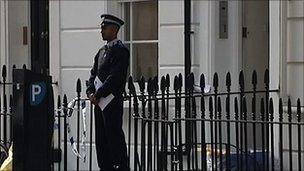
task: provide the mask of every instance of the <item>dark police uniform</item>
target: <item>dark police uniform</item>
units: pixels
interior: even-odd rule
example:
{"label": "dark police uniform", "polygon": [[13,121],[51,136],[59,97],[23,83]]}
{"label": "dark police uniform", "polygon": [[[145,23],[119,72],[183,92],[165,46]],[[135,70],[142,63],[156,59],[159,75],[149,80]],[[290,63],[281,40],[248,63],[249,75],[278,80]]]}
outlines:
{"label": "dark police uniform", "polygon": [[[102,171],[108,171],[117,170],[124,171],[128,170],[127,157],[127,150],[124,133],[122,129],[123,101],[123,96],[122,94],[125,88],[127,74],[127,70],[129,65],[129,51],[120,40],[116,39],[101,48],[96,55],[94,59],[94,64],[91,73],[87,90],[87,94],[95,93],[96,99],[107,96],[112,93],[114,98],[102,112],[99,107],[95,106],[94,110],[95,114],[95,130],[96,146],[98,165]],[[96,91],[94,84],[95,77],[98,77],[104,84]]]}

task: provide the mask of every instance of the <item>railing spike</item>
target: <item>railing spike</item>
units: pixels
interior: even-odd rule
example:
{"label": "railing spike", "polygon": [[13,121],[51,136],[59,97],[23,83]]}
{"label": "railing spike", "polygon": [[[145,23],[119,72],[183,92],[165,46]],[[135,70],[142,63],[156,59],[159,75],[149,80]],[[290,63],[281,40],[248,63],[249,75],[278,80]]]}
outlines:
{"label": "railing spike", "polygon": [[194,84],[194,74],[192,72],[188,75],[187,80],[187,87],[189,91],[192,91],[194,87],[193,88]]}
{"label": "railing spike", "polygon": [[136,92],[133,80],[132,76],[130,76],[128,81],[128,85],[129,93],[132,94],[136,94]]}
{"label": "railing spike", "polygon": [[301,122],[301,103],[299,97],[297,100],[297,114],[298,122]]}
{"label": "railing spike", "polygon": [[144,76],[142,76],[138,83],[141,93],[142,92],[146,91],[145,90],[145,80]]}
{"label": "railing spike", "polygon": [[179,77],[180,89],[183,87],[183,81],[182,74],[180,72],[178,76]]}
{"label": "railing spike", "polygon": [[229,87],[231,86],[231,75],[229,71],[226,75],[226,86]]}
{"label": "railing spike", "polygon": [[252,83],[255,87],[257,84],[257,73],[255,69],[252,74]]}
{"label": "railing spike", "polygon": [[164,76],[162,76],[161,79],[161,91],[165,91],[166,87],[166,80]]}
{"label": "railing spike", "polygon": [[291,113],[292,115],[292,111],[291,100],[289,96],[288,101],[288,108],[287,106],[288,110],[287,110],[289,122],[291,122],[292,117]]}
{"label": "railing spike", "polygon": [[153,78],[153,82],[155,94],[157,94],[159,90],[158,80],[158,76],[156,76]]}
{"label": "railing spike", "polygon": [[213,86],[216,90],[219,84],[218,76],[217,72],[215,72],[213,78]]}
{"label": "railing spike", "polygon": [[129,76],[128,81],[128,89],[130,90],[132,88],[133,80],[132,76]]}
{"label": "railing spike", "polygon": [[169,88],[170,86],[170,75],[168,73],[166,76],[166,87]]}
{"label": "railing spike", "polygon": [[200,84],[201,92],[204,93],[205,85],[205,77],[203,73],[200,75]]}
{"label": "railing spike", "polygon": [[264,75],[264,82],[267,86],[269,83],[269,71],[270,70],[266,69]]}
{"label": "railing spike", "polygon": [[153,94],[153,87],[152,78],[149,78],[148,81],[147,87],[148,93],[150,96]]}
{"label": "railing spike", "polygon": [[239,85],[242,90],[244,89],[244,75],[243,71],[240,71],[239,78]]}
{"label": "railing spike", "polygon": [[27,69],[26,64],[23,64],[23,68],[22,66],[23,69]]}
{"label": "railing spike", "polygon": [[67,96],[68,95],[64,94],[63,101],[63,105],[67,105]]}
{"label": "railing spike", "polygon": [[57,97],[57,107],[59,108],[61,105],[61,98],[59,94]]}
{"label": "railing spike", "polygon": [[76,88],[76,92],[79,93],[81,92],[81,80],[79,78],[77,81]]}
{"label": "railing spike", "polygon": [[3,65],[2,70],[2,74],[3,80],[6,80],[7,74],[7,70],[6,65]]}
{"label": "railing spike", "polygon": [[175,76],[174,79],[174,86],[173,87],[176,92],[179,88],[179,83],[178,76]]}

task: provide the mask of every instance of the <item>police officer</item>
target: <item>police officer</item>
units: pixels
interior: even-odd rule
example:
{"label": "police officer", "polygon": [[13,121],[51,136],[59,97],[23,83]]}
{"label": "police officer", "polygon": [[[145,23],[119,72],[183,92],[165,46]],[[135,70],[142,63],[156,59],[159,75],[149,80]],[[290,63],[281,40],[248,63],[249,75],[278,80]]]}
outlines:
{"label": "police officer", "polygon": [[[124,23],[122,20],[112,15],[105,14],[101,16],[102,20],[101,27],[101,32],[103,40],[107,41],[107,44],[105,45],[99,50],[94,59],[94,64],[91,70],[91,74],[86,92],[89,99],[95,106],[94,110],[95,116],[95,136],[98,165],[101,171],[110,171],[115,170],[124,171],[129,170],[127,162],[127,150],[124,133],[122,129],[123,101],[123,92],[125,87],[127,75],[127,71],[129,64],[129,51],[117,37],[117,34],[120,28]],[[112,93],[114,95],[114,99],[105,107],[103,111],[98,107],[98,102],[101,97],[106,97]],[[97,76],[103,84],[97,91],[95,88],[94,81]]]}

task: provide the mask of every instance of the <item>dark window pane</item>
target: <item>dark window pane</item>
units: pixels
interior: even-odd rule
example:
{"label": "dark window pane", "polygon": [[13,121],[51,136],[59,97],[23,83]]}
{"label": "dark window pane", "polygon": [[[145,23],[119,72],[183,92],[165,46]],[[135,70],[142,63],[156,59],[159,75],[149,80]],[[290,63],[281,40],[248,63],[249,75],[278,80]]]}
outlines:
{"label": "dark window pane", "polygon": [[130,39],[130,3],[128,2],[129,3],[124,3],[124,20],[125,22],[124,27],[124,31],[125,41],[129,41]]}
{"label": "dark window pane", "polygon": [[133,58],[132,67],[133,71],[132,75],[135,81],[136,81],[140,80],[141,76],[144,76],[147,81],[148,79],[148,78],[156,76],[158,72],[158,48],[157,43],[145,43],[141,44],[133,44]]}
{"label": "dark window pane", "polygon": [[[130,68],[131,66],[128,67],[127,75],[127,79],[128,81],[128,77],[130,76]],[[127,45],[125,42],[125,46],[129,49],[130,52],[130,44],[128,43]],[[131,65],[131,62],[130,63]]]}
{"label": "dark window pane", "polygon": [[132,3],[133,7],[133,26],[132,24],[133,32],[133,40],[157,40],[158,38],[158,1],[156,0],[152,0],[148,1],[134,2]]}

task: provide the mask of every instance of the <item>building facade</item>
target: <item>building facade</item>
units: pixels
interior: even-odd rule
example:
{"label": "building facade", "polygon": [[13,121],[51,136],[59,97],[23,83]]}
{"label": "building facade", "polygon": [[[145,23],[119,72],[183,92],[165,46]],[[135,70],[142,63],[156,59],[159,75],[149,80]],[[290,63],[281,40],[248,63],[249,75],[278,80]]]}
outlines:
{"label": "building facade", "polygon": [[[297,98],[304,102],[304,20],[304,1],[299,0],[281,1],[192,1],[191,40],[191,69],[198,83],[200,74],[204,73],[207,78],[207,83],[212,84],[213,73],[217,72],[221,80],[225,80],[225,73],[230,72],[234,81],[238,79],[239,70],[244,70],[246,80],[250,82],[252,70],[256,69],[260,78],[258,82],[263,84],[263,72],[268,67],[270,71],[270,89],[280,89],[279,94],[273,94],[276,102],[279,96],[291,96],[294,106]],[[53,88],[57,94],[66,94],[70,97],[75,97],[76,82],[77,78],[84,80],[88,79],[90,69],[93,63],[93,57],[104,43],[101,38],[100,29],[100,14],[105,13],[113,14],[123,18],[126,22],[119,35],[129,48],[131,53],[131,60],[130,73],[137,81],[142,74],[147,77],[157,75],[161,76],[169,73],[172,78],[179,73],[184,73],[184,1],[148,0],[117,0],[113,1],[49,1],[49,43],[50,47],[49,68],[54,81],[60,83]],[[15,63],[19,68],[24,64],[31,67],[30,33],[25,34],[23,27],[30,27],[30,6],[28,1],[18,1],[0,0],[0,65],[7,65],[10,70]],[[237,80],[231,86],[234,90],[238,89]],[[83,94],[85,91],[85,83],[83,80],[82,84]],[[27,43],[23,42],[25,38],[29,39]],[[224,91],[224,83],[223,82],[221,87]]]}

